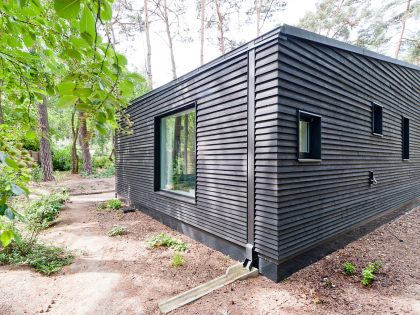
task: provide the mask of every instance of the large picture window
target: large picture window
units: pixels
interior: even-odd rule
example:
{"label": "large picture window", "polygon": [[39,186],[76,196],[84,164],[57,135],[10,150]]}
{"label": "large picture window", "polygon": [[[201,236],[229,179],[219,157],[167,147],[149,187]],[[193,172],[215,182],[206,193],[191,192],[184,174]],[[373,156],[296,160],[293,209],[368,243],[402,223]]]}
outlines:
{"label": "large picture window", "polygon": [[195,109],[190,109],[175,114],[160,118],[160,190],[169,191],[192,197],[195,196],[196,168],[196,117]]}

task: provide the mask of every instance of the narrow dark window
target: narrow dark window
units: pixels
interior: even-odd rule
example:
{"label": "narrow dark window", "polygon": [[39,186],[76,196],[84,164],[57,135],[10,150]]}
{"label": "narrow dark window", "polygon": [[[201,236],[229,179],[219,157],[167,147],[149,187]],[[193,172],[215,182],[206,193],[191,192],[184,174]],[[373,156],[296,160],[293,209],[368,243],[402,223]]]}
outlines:
{"label": "narrow dark window", "polygon": [[376,103],[372,103],[372,129],[373,134],[378,135],[383,135],[383,107],[380,105]]}
{"label": "narrow dark window", "polygon": [[298,159],[301,160],[321,160],[321,117],[317,115],[306,112],[300,111],[298,113],[298,150],[299,154]]}
{"label": "narrow dark window", "polygon": [[159,145],[156,146],[158,157],[157,161],[159,164],[156,179],[159,184],[156,190],[168,191],[191,197],[195,197],[196,173],[196,113],[194,108],[158,118],[158,136]]}
{"label": "narrow dark window", "polygon": [[403,158],[404,160],[408,160],[410,158],[409,143],[409,119],[407,118],[403,118],[402,123],[402,136],[403,142],[402,140],[403,148]]}

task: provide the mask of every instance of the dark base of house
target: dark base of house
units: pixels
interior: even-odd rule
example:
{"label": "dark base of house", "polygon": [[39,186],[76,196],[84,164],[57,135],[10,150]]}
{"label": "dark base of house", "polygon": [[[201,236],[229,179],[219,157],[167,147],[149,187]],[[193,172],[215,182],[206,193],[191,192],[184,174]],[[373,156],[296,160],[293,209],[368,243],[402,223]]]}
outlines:
{"label": "dark base of house", "polygon": [[[295,272],[317,261],[363,236],[369,233],[380,226],[396,218],[420,204],[420,199],[416,199],[398,207],[392,209],[374,217],[367,221],[343,231],[340,235],[336,235],[329,239],[308,249],[303,252],[296,255],[283,262],[274,262],[262,256],[258,255],[258,268],[260,273],[271,280],[277,282],[281,281]],[[245,248],[176,219],[161,212],[136,204],[131,204],[137,209],[175,230],[180,232],[205,245],[211,248],[221,252],[239,261],[244,261],[245,257]]]}

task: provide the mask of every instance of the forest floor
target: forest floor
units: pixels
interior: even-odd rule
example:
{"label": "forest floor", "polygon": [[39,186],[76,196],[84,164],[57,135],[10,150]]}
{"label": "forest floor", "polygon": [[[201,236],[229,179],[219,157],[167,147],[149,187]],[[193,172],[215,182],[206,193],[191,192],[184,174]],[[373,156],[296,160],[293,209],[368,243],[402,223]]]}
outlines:
{"label": "forest floor", "polygon": [[[223,274],[227,267],[237,263],[230,258],[172,230],[140,212],[122,214],[118,211],[97,210],[97,202],[113,198],[113,179],[83,179],[79,177],[69,177],[55,184],[38,184],[35,188],[38,194],[55,187],[67,187],[72,195],[62,212],[57,223],[42,234],[43,240],[68,248],[75,256],[74,262],[58,273],[49,277],[41,275],[26,267],[0,266],[0,314],[38,314],[47,312],[51,314],[159,314],[156,303]],[[420,207],[411,210],[407,209],[388,222],[384,221],[376,228],[316,262],[304,268],[277,284],[261,276],[226,286],[191,304],[177,310],[172,314],[420,314]],[[181,267],[171,267],[173,250],[147,247],[147,241],[150,237],[163,232],[188,243],[188,250],[184,255],[186,264]],[[360,272],[367,264],[380,259],[384,268],[371,287],[365,288],[360,283]],[[341,265],[346,261],[353,261],[359,269],[353,277],[344,276]],[[128,234],[110,238],[106,233],[116,224],[128,228]],[[364,228],[359,228],[348,235],[353,237]]]}

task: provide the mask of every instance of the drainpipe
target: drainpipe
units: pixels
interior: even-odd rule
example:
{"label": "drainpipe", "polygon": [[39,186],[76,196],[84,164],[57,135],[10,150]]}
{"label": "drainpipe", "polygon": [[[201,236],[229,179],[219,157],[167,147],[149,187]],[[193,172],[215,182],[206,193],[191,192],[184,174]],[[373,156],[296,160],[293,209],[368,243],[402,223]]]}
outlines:
{"label": "drainpipe", "polygon": [[250,270],[253,267],[257,267],[258,258],[255,249],[255,52],[254,43],[251,43],[248,51],[248,104],[247,117],[248,115],[247,136],[247,239],[245,260],[242,265]]}

